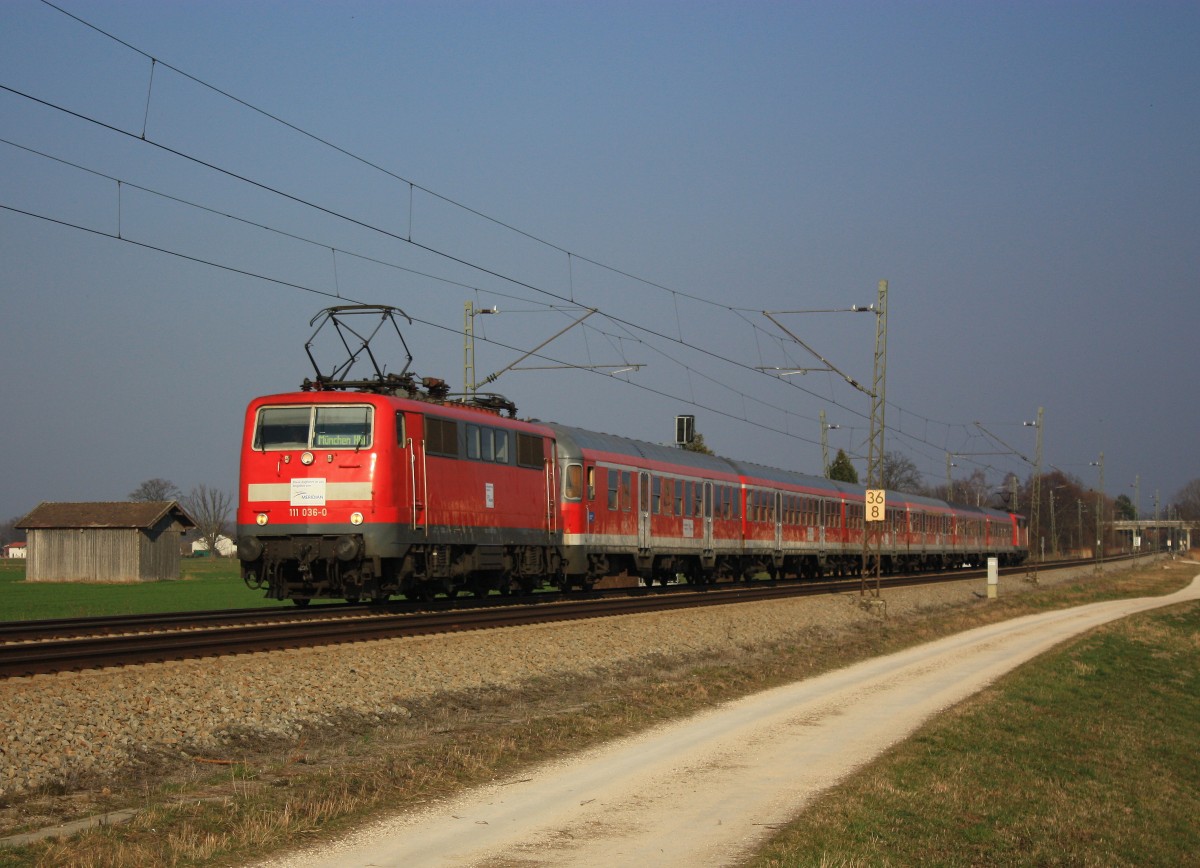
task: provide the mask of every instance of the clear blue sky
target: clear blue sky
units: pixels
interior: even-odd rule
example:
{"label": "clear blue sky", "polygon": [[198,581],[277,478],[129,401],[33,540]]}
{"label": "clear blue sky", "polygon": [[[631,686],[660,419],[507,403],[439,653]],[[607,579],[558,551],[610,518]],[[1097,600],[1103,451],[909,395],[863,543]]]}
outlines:
{"label": "clear blue sky", "polygon": [[[528,415],[661,442],[671,438],[675,413],[694,413],[708,444],[722,454],[819,473],[819,411],[828,413],[831,447],[864,452],[869,401],[830,373],[774,378],[755,367],[820,365],[784,340],[760,311],[837,308],[874,301],[879,279],[889,280],[888,449],[908,454],[932,483],[944,480],[945,454],[998,452],[975,422],[1031,458],[1035,434],[1021,425],[1045,407],[1044,459],[1094,486],[1101,451],[1109,495],[1139,491],[1143,514],[1200,474],[1195,379],[1200,311],[1200,4],[1189,2],[464,3],[103,2],[60,5],[143,55],[34,0],[4,0],[0,19],[0,138],[82,166],[76,169],[0,143],[0,431],[0,519],[22,514],[42,500],[119,500],[150,476],[235,490],[241,413],[253,395],[290,390],[311,373],[303,348],[312,315],[339,298],[398,305],[420,321],[405,332],[417,371],[462,386],[462,304],[499,305],[501,315],[477,319],[479,376],[501,368],[578,317],[570,301],[601,310],[525,364],[646,365],[616,378],[580,370],[510,371],[494,384]],[[792,314],[786,325],[847,374],[869,383],[874,334],[871,316]],[[962,474],[983,465],[992,481],[1032,469],[1012,454],[955,458]],[[204,87],[210,85],[387,170],[381,173]],[[200,162],[295,196],[288,200]]]}

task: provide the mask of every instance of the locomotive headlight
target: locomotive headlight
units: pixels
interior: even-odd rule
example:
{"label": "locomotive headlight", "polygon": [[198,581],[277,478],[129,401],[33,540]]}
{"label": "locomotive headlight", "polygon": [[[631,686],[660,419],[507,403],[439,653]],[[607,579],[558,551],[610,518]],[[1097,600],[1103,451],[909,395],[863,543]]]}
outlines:
{"label": "locomotive headlight", "polygon": [[303,465],[308,466],[313,464],[314,458],[313,453],[306,451],[301,454],[301,461]]}
{"label": "locomotive headlight", "polygon": [[363,521],[363,516],[361,512],[355,512],[350,515],[350,520],[353,525],[360,525]]}
{"label": "locomotive headlight", "polygon": [[266,513],[259,513],[256,517],[256,523],[260,526],[265,526],[268,522],[269,518]]}

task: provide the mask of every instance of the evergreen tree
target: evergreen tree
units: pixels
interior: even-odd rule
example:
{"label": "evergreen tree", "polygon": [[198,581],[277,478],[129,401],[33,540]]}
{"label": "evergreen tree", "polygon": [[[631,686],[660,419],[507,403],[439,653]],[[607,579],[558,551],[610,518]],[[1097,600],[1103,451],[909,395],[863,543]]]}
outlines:
{"label": "evergreen tree", "polygon": [[857,484],[859,480],[858,474],[849,458],[845,453],[843,449],[839,449],[836,458],[831,464],[827,475],[829,479]]}
{"label": "evergreen tree", "polygon": [[691,442],[683,444],[681,448],[687,451],[695,452],[707,455],[714,455],[713,451],[705,445],[703,435],[697,432]]}

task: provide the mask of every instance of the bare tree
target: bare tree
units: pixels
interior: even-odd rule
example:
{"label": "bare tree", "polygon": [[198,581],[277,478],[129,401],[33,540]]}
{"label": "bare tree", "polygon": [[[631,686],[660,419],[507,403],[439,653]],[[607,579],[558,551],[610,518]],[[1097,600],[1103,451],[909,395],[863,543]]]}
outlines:
{"label": "bare tree", "polygon": [[882,473],[882,478],[883,487],[889,490],[914,494],[920,494],[924,492],[924,485],[922,476],[915,464],[910,458],[898,452],[886,451],[883,456]]}
{"label": "bare tree", "polygon": [[1194,479],[1185,485],[1174,497],[1174,505],[1181,520],[1194,521],[1200,520],[1200,479]]}
{"label": "bare tree", "polygon": [[25,516],[16,516],[0,524],[0,546],[15,542],[22,541],[26,538],[24,531],[18,530],[15,525]]}
{"label": "bare tree", "polygon": [[196,524],[196,529],[200,539],[206,543],[209,552],[215,557],[220,555],[217,545],[219,537],[223,535],[228,536],[230,513],[233,507],[233,499],[231,495],[214,487],[199,484],[193,488],[183,500],[183,505]]}
{"label": "bare tree", "polygon": [[160,478],[153,478],[144,481],[133,491],[128,496],[129,501],[142,502],[152,502],[177,500],[181,498],[182,493],[174,483],[168,480]]}

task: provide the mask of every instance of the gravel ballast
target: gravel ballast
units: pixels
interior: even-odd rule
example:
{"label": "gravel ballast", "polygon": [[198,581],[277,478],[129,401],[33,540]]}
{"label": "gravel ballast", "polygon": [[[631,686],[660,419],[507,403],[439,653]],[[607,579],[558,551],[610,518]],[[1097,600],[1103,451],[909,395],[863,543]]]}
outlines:
{"label": "gravel ballast", "polygon": [[[0,682],[0,799],[47,787],[72,788],[76,783],[118,774],[151,756],[220,756],[223,746],[248,734],[297,739],[306,728],[345,718],[405,714],[408,706],[447,692],[515,686],[535,678],[590,672],[646,657],[699,655],[784,641],[814,627],[833,629],[879,616],[863,609],[858,593],[771,601],[443,635],[370,641],[344,645],[11,679]],[[978,579],[884,592],[889,617],[964,605],[985,605],[986,584]],[[1005,578],[1001,582],[1002,595],[1031,587],[1021,578]],[[1042,576],[1042,585],[1069,579],[1062,571]]]}

